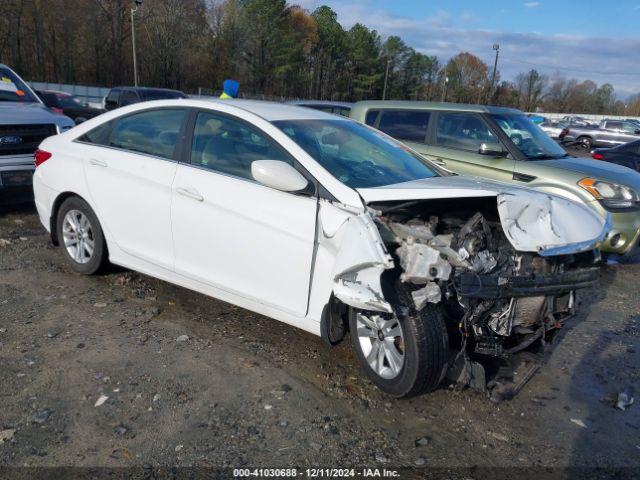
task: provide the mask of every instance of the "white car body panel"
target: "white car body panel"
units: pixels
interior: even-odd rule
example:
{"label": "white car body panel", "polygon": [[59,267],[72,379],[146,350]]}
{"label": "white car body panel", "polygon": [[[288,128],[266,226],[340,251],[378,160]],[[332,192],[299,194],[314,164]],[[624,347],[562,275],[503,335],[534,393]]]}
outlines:
{"label": "white car body panel", "polygon": [[[350,306],[390,312],[380,286],[380,273],[393,266],[366,203],[380,201],[472,197],[496,197],[506,232],[520,219],[522,202],[541,205],[537,216],[526,217],[531,238],[515,230],[508,239],[518,248],[529,251],[580,243],[574,250],[592,248],[606,232],[606,222],[587,208],[553,196],[526,190],[527,197],[518,196],[524,190],[489,181],[450,176],[367,189],[351,189],[335,178],[270,121],[281,119],[339,119],[332,115],[313,110],[263,102],[228,101],[218,102],[188,99],[148,102],[118,109],[83,123],[71,131],[45,140],[41,147],[54,155],[37,169],[34,178],[35,201],[42,222],[48,230],[57,196],[69,191],[87,201],[102,222],[111,262],[243,307],[320,335],[322,319],[332,294]],[[333,196],[332,200],[286,193],[245,180],[170,161],[82,143],[74,140],[106,121],[136,111],[169,106],[194,107],[234,115],[262,130],[283,147]],[[107,163],[107,168],[96,164],[91,159]],[[562,223],[567,227],[550,232]],[[551,220],[537,224],[542,216]]]}

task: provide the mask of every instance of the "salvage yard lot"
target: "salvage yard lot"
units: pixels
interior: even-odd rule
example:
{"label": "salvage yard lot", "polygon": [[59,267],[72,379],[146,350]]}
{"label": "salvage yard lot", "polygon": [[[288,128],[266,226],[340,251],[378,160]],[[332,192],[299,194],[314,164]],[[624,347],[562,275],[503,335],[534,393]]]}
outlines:
{"label": "salvage yard lot", "polygon": [[568,323],[548,361],[515,399],[496,405],[477,392],[444,387],[434,393],[409,400],[394,400],[379,392],[359,370],[347,340],[333,349],[318,338],[267,318],[136,273],[118,269],[104,276],[82,277],[70,271],[58,249],[53,247],[31,207],[9,210],[0,214],[0,441],[0,466],[171,466],[393,466],[567,466],[640,467],[640,405],[622,411],[614,408],[617,393],[631,386],[640,391],[640,299],[637,295],[640,265],[605,267],[600,288],[581,293],[582,312]]}

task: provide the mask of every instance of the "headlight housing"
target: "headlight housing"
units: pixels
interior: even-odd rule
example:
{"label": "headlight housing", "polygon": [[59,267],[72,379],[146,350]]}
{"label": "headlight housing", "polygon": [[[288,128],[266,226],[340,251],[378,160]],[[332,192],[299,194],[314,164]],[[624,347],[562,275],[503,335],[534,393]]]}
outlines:
{"label": "headlight housing", "polygon": [[599,200],[606,208],[618,209],[633,208],[640,200],[637,193],[632,189],[626,186],[615,183],[599,180],[592,178],[585,178],[577,182],[579,186],[591,194],[595,198]]}

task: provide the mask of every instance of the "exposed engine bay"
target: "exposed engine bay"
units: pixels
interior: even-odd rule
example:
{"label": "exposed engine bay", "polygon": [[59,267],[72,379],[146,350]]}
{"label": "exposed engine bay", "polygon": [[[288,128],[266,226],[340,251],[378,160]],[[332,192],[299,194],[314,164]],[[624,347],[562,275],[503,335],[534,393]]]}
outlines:
{"label": "exposed engine bay", "polygon": [[[404,307],[419,311],[430,303],[440,305],[445,312],[450,345],[455,356],[451,359],[448,377],[454,381],[482,390],[493,388],[496,397],[506,397],[519,388],[518,382],[527,380],[533,372],[524,373],[525,378],[507,384],[508,372],[499,380],[489,378],[497,368],[510,364],[518,352],[539,353],[567,318],[574,314],[576,305],[575,291],[592,285],[599,279],[598,254],[593,250],[575,254],[543,257],[536,253],[517,251],[506,238],[496,207],[496,198],[466,198],[423,201],[381,202],[369,205],[374,212],[374,220],[387,250],[393,258],[395,267],[382,273],[383,285],[392,285],[399,281],[410,288],[413,305]],[[529,370],[519,367],[521,374],[537,367],[537,363],[526,357],[531,366]]]}

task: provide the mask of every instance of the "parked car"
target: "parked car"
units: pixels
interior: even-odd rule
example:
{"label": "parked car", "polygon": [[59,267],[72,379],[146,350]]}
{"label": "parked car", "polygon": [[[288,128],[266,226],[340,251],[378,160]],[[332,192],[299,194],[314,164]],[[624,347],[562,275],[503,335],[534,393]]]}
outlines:
{"label": "parked car", "polygon": [[576,143],[585,149],[590,151],[593,147],[614,146],[619,145],[640,139],[640,127],[633,122],[620,120],[603,120],[598,127],[594,128],[590,127],[578,127],[570,126],[567,133],[562,137],[562,141],[566,143]]}
{"label": "parked car", "polygon": [[566,126],[585,127],[598,127],[597,123],[595,123],[583,117],[572,115],[567,115],[560,120],[568,125]]}
{"label": "parked car", "polygon": [[592,157],[597,160],[601,160],[630,168],[640,172],[640,140],[636,140],[613,148],[600,148],[596,149],[591,152]]}
{"label": "parked car", "polygon": [[176,90],[158,88],[136,87],[116,87],[111,89],[105,98],[104,103],[104,107],[107,111],[133,104],[142,102],[155,100],[189,98],[183,92]]}
{"label": "parked car", "polygon": [[[66,116],[54,114],[43,104],[34,92],[15,72],[5,65],[0,64],[0,192],[9,193],[11,197],[20,200],[32,197],[31,190],[32,175],[34,170],[33,155],[39,144],[47,137],[74,127],[74,122]],[[9,200],[9,195],[3,195],[3,202]]]}
{"label": "parked car", "polygon": [[[587,159],[574,158],[517,110],[505,108],[443,103],[388,101],[369,101],[355,103],[350,117],[375,127],[404,142],[444,167],[456,173],[479,176],[527,186],[582,202],[600,213],[603,217],[611,214],[613,228],[601,246],[602,251],[612,254],[632,254],[640,239],[640,174],[623,167]],[[526,129],[530,135],[517,145],[509,135],[509,130],[501,127],[506,123],[514,126],[519,130]]]}
{"label": "parked car", "polygon": [[81,101],[78,97],[65,92],[46,90],[41,91],[36,91],[37,94],[47,107],[51,108],[54,112],[64,114],[73,120],[77,124],[81,123],[104,112],[104,110],[91,107],[87,102]]}
{"label": "parked car", "polygon": [[349,328],[357,357],[372,381],[390,395],[407,396],[435,389],[452,363],[467,372],[486,356],[502,358],[522,349],[536,348],[574,310],[573,291],[595,284],[599,275],[594,248],[607,232],[607,221],[591,209],[560,197],[496,183],[452,175],[387,136],[354,121],[306,108],[257,101],[207,101],[192,99],[137,104],[89,120],[70,132],[44,141],[36,154],[35,195],[40,220],[73,269],[82,274],[96,274],[109,261],[209,295],[307,330],[331,343],[339,342]]}
{"label": "parked car", "polygon": [[326,101],[314,100],[298,100],[286,102],[289,104],[300,106],[335,114],[336,114],[348,117],[353,104],[349,102]]}
{"label": "parked car", "polygon": [[553,139],[558,141],[568,133],[568,129],[565,123],[561,122],[552,122],[548,121],[540,124],[539,127]]}

